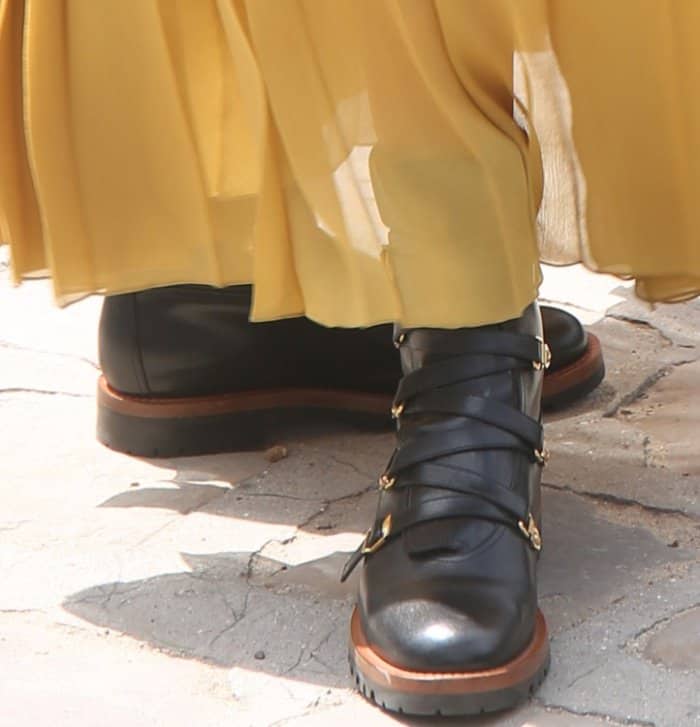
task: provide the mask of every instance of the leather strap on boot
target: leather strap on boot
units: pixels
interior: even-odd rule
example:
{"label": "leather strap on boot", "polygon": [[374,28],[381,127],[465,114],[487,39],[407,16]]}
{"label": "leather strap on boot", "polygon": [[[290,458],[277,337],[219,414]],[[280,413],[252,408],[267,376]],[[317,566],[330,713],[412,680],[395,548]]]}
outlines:
{"label": "leather strap on boot", "polygon": [[[492,399],[471,395],[469,381],[486,376],[531,367],[539,370],[548,367],[551,358],[548,347],[540,338],[503,331],[461,331],[458,340],[449,335],[431,343],[431,352],[451,358],[426,365],[406,375],[399,384],[392,411],[399,424],[402,417],[426,417],[430,422],[412,428],[407,437],[401,439],[378,483],[382,491],[377,519],[343,569],[341,580],[345,581],[362,559],[376,552],[388,541],[417,525],[438,520],[474,518],[508,526],[523,536],[535,551],[541,550],[542,540],[527,498],[477,473],[453,468],[444,460],[451,455],[466,452],[493,450],[521,451],[535,463],[543,465],[547,459],[541,423],[512,407]],[[381,501],[391,492],[415,486],[436,489],[435,497],[412,507],[409,498],[393,498],[389,507]],[[477,421],[488,426],[454,426],[454,418]],[[401,332],[396,341],[398,347],[411,332]]]}

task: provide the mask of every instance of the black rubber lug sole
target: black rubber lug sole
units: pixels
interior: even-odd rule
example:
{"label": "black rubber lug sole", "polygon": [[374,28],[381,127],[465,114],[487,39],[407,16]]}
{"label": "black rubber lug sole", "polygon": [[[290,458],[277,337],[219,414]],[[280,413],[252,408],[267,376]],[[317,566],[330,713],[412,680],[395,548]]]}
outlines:
{"label": "black rubber lug sole", "polygon": [[259,450],[282,442],[292,433],[320,433],[328,430],[328,425],[337,423],[366,430],[384,431],[392,426],[390,416],[363,412],[337,411],[324,408],[297,408],[258,410],[208,416],[165,418],[136,417],[117,412],[107,407],[98,406],[97,419],[97,439],[111,449],[131,455],[156,458],[186,456],[227,452]]}
{"label": "black rubber lug sole", "polygon": [[371,683],[355,666],[351,649],[349,656],[350,670],[356,689],[367,699],[386,711],[413,716],[465,717],[508,710],[526,701],[533,696],[548,674],[550,663],[550,654],[532,678],[523,683],[499,690],[477,694],[472,693],[443,695],[439,694],[421,694],[397,692]]}

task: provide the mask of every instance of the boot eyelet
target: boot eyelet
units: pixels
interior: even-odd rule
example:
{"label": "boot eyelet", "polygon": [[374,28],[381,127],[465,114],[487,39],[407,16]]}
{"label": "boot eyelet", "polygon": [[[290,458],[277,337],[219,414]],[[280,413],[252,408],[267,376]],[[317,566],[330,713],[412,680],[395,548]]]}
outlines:
{"label": "boot eyelet", "polygon": [[396,477],[390,477],[386,472],[379,477],[379,486],[381,490],[387,490],[391,489],[394,485],[396,481]]}
{"label": "boot eyelet", "polygon": [[406,336],[406,335],[403,331],[394,339],[394,345],[398,350],[405,340]]}
{"label": "boot eyelet", "polygon": [[393,419],[398,419],[403,412],[405,407],[404,403],[399,403],[392,406],[391,413]]}

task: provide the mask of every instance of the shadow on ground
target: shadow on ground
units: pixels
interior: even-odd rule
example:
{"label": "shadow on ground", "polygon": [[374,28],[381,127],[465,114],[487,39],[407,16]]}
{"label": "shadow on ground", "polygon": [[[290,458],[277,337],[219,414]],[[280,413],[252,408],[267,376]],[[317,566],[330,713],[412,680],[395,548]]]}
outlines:
{"label": "shadow on ground", "polygon": [[[346,664],[347,627],[356,583],[340,584],[337,576],[348,553],[338,552],[292,566],[256,551],[195,555],[182,553],[184,571],[126,583],[106,583],[74,594],[65,601],[64,608],[83,619],[123,633],[186,658],[196,659],[226,667],[236,666],[334,687],[348,687]],[[575,625],[596,610],[622,598],[642,582],[649,570],[686,559],[685,550],[669,547],[646,529],[612,522],[600,513],[595,505],[570,494],[545,489],[545,547],[540,569],[540,601],[553,633]],[[259,521],[277,521],[280,517],[275,498],[246,497],[242,505],[233,491],[225,493],[226,503],[217,502],[217,514],[236,519],[245,515]],[[370,506],[374,500],[372,492],[358,498]],[[351,509],[357,508],[357,499],[347,501]]]}
{"label": "shadow on ground", "polygon": [[[125,583],[105,583],[67,597],[63,607],[81,618],[185,658],[333,688],[350,687],[346,661],[347,628],[356,581],[341,585],[337,577],[347,554],[334,545],[336,536],[363,532],[372,517],[375,501],[375,479],[391,450],[391,435],[366,433],[330,425],[295,431],[289,446],[289,456],[241,479],[241,454],[151,461],[169,472],[161,486],[128,488],[104,503],[103,507],[165,508],[184,515],[195,513],[231,519],[231,529],[242,522],[288,525],[294,534],[274,540],[253,552],[182,553],[183,571]],[[592,397],[552,419],[562,476],[544,485],[544,550],[539,572],[540,600],[556,644],[557,637],[600,611],[643,592],[661,572],[668,574],[694,556],[693,546],[668,538],[656,525],[653,508],[633,502],[602,482],[599,496],[570,487],[566,467],[586,468],[589,461],[604,478],[606,467],[645,467],[643,437],[610,442],[610,432],[621,430],[624,423],[614,418],[650,381],[653,386],[654,366],[674,366],[674,360],[653,363],[663,334],[653,329],[641,331],[635,351],[617,338],[621,320],[606,320],[596,327],[607,348],[609,379]],[[556,668],[549,679],[566,686],[575,677]],[[313,538],[317,558],[294,551]],[[479,724],[500,724],[499,716]],[[585,448],[569,438],[582,440],[586,433]],[[636,517],[646,507],[647,517]]]}

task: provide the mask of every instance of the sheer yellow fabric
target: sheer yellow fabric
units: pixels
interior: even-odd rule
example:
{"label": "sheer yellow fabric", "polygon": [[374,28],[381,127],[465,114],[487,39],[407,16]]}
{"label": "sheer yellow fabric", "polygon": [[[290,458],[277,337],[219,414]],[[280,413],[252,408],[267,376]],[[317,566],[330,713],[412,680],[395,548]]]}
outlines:
{"label": "sheer yellow fabric", "polygon": [[403,325],[463,326],[515,317],[536,295],[540,279],[538,257],[561,263],[581,259],[593,269],[637,278],[637,293],[650,300],[678,300],[700,293],[700,209],[695,199],[700,188],[700,99],[695,88],[700,77],[700,2],[691,0],[170,0],[0,0],[0,239],[10,243],[16,278],[48,269],[60,303],[91,291],[119,292],[175,283],[255,284],[254,319],[268,319],[303,314],[328,325],[353,326],[398,319]]}

